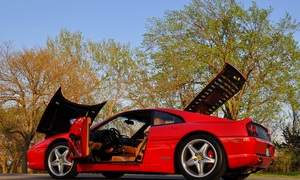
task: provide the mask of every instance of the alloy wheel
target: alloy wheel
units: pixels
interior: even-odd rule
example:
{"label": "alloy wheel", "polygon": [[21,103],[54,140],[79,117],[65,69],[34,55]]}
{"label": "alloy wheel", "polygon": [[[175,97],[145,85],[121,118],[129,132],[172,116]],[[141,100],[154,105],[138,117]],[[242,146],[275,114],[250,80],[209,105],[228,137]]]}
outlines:
{"label": "alloy wheel", "polygon": [[61,177],[65,176],[71,171],[74,164],[74,160],[70,160],[69,157],[69,147],[68,147],[64,145],[60,145],[55,147],[50,151],[48,158],[48,166],[50,171],[56,176]]}
{"label": "alloy wheel", "polygon": [[218,159],[216,150],[214,146],[211,143],[204,139],[194,139],[187,143],[184,147],[181,154],[181,162],[184,169],[188,174],[194,177],[199,178],[205,177],[209,175],[215,168],[217,164]]}

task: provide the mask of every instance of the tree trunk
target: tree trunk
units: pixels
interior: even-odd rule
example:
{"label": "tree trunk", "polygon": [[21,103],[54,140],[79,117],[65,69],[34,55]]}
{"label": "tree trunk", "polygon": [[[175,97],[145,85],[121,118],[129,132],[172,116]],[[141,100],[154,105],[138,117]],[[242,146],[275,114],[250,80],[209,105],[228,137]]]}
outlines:
{"label": "tree trunk", "polygon": [[224,117],[223,115],[224,118],[233,119],[232,114],[230,110],[229,106],[226,102],[225,107],[225,111],[223,111],[224,113]]}
{"label": "tree trunk", "polygon": [[2,164],[0,164],[0,169],[1,167],[0,172],[0,174],[3,174],[4,172],[4,168]]}
{"label": "tree trunk", "polygon": [[11,170],[12,168],[11,172],[14,173],[20,173],[19,169],[18,168],[20,164],[20,160],[21,159],[17,158],[21,156],[16,156],[18,157],[14,158],[14,162],[13,162],[12,166]]}
{"label": "tree trunk", "polygon": [[22,173],[26,173],[28,172],[27,165],[27,150],[29,149],[30,143],[30,138],[27,140],[25,140],[25,143],[22,149],[21,156],[21,171]]}
{"label": "tree trunk", "polygon": [[3,172],[4,174],[8,173],[7,159],[6,157],[3,162]]}

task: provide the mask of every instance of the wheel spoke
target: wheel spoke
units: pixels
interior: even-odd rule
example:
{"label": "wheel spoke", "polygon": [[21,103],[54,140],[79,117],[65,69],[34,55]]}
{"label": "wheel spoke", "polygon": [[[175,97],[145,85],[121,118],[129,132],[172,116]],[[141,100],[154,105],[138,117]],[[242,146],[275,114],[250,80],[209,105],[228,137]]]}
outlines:
{"label": "wheel spoke", "polygon": [[207,152],[208,147],[209,149],[209,144],[205,143],[204,143],[199,151],[200,152],[204,154],[208,153]]}
{"label": "wheel spoke", "polygon": [[190,159],[185,162],[185,163],[187,166],[191,166],[195,165],[194,159],[192,158],[190,158]]}
{"label": "wheel spoke", "polygon": [[51,162],[52,167],[53,166],[58,166],[59,164],[59,160],[57,159]]}
{"label": "wheel spoke", "polygon": [[196,156],[194,155],[198,152],[197,151],[193,146],[191,143],[189,146],[188,144],[188,148],[190,152],[192,155],[192,156]]}
{"label": "wheel spoke", "polygon": [[62,175],[63,175],[64,167],[64,165],[63,164],[59,164],[58,166],[59,174]]}
{"label": "wheel spoke", "polygon": [[57,160],[58,159],[61,157],[60,151],[59,153],[58,149],[55,149],[54,153]]}
{"label": "wheel spoke", "polygon": [[62,156],[65,158],[66,158],[69,152],[69,150],[67,149],[63,152]]}
{"label": "wheel spoke", "polygon": [[198,175],[203,175],[204,173],[203,168],[204,170],[204,163],[200,162],[199,161],[196,165],[198,173]]}
{"label": "wheel spoke", "polygon": [[210,163],[214,164],[215,163],[215,159],[207,157],[205,157],[204,162],[206,163]]}
{"label": "wheel spoke", "polygon": [[67,166],[72,166],[74,164],[71,162],[67,161],[66,160],[63,164]]}
{"label": "wheel spoke", "polygon": [[67,157],[68,157],[69,152],[68,148],[62,155],[63,159],[65,162],[69,162]]}

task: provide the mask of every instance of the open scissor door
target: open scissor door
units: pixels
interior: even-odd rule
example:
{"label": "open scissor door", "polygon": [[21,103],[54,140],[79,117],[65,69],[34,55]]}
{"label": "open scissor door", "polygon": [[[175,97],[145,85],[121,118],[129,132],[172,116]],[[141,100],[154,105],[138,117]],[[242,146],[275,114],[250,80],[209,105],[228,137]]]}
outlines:
{"label": "open scissor door", "polygon": [[226,63],[224,67],[220,73],[198,94],[184,110],[187,111],[196,112],[206,114],[211,114],[237,93],[241,90],[245,82],[245,78],[244,77],[239,71],[229,64]]}
{"label": "open scissor door", "polygon": [[71,126],[69,134],[70,134],[69,144],[70,146],[71,152],[73,152],[73,158],[83,158],[88,156],[90,151],[89,148],[89,133],[91,122],[91,118],[87,117],[80,117],[82,118],[77,118],[72,126]]}

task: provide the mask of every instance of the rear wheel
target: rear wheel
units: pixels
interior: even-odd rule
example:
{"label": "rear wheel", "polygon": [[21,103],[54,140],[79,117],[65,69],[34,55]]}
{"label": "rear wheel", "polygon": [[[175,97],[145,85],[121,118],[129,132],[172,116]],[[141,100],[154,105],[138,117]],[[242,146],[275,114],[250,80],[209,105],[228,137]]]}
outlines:
{"label": "rear wheel", "polygon": [[46,168],[49,174],[54,178],[60,179],[67,178],[75,177],[77,175],[76,168],[76,163],[75,161],[70,159],[70,153],[68,145],[68,143],[64,142],[59,142],[54,144],[47,150],[45,161]]}
{"label": "rear wheel", "polygon": [[222,176],[225,170],[226,166],[226,162],[224,153],[221,147],[217,141],[212,137],[208,135],[202,134],[193,135],[185,139],[179,146],[177,153],[176,161],[178,166],[179,171],[188,179],[199,180],[208,180],[217,179]]}
{"label": "rear wheel", "polygon": [[109,179],[117,179],[123,176],[124,174],[125,173],[117,172],[103,172],[102,175]]}

